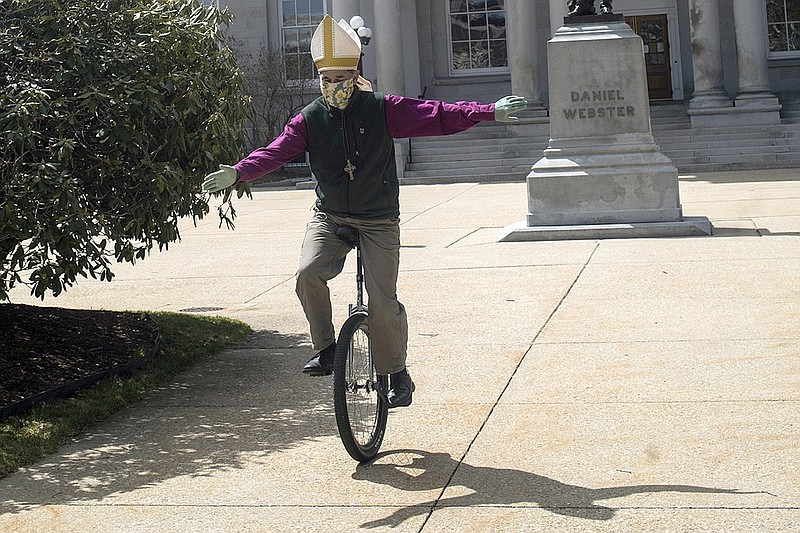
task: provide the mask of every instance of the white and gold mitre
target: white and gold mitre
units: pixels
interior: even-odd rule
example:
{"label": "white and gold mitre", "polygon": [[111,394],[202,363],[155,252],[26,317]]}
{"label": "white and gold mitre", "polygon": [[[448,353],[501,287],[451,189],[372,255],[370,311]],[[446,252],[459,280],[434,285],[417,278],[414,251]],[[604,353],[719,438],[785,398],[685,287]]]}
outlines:
{"label": "white and gold mitre", "polygon": [[311,42],[311,56],[319,72],[323,72],[327,70],[357,70],[361,52],[361,44],[360,39],[355,31],[346,21],[341,20],[337,23],[327,13],[314,32]]}

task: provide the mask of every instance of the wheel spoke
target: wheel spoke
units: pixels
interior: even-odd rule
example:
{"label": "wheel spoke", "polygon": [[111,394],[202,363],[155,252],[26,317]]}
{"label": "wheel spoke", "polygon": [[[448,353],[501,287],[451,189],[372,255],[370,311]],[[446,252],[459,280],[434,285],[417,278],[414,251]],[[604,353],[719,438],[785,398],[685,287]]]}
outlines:
{"label": "wheel spoke", "polygon": [[346,345],[337,350],[337,366],[335,370],[334,382],[337,417],[337,422],[342,440],[351,456],[361,461],[374,457],[381,443],[386,422],[386,410],[385,399],[382,393],[382,383],[374,373],[365,315],[354,316],[347,321],[340,336],[340,342],[350,340]]}

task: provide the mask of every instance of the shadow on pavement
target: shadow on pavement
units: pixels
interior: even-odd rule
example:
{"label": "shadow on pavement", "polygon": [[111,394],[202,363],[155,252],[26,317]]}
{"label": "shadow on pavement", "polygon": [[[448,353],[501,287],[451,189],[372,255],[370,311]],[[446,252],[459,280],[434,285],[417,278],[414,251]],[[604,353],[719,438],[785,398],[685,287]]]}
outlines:
{"label": "shadow on pavement", "polygon": [[800,232],[789,231],[787,232],[774,232],[766,228],[757,227],[751,228],[729,227],[715,225],[713,228],[713,237],[758,237],[781,236],[800,236]]}
{"label": "shadow on pavement", "polygon": [[[261,331],[245,341],[241,348],[226,351],[201,363],[176,377],[170,384],[146,397],[143,401],[120,413],[40,462],[0,480],[0,514],[13,513],[41,504],[65,504],[97,501],[125,494],[183,477],[205,477],[243,468],[246,464],[261,461],[274,453],[296,447],[309,440],[336,434],[329,381],[313,380],[299,373],[310,352],[306,338]],[[179,498],[190,500],[198,496],[184,494]]]}
{"label": "shadow on pavement", "polygon": [[[460,486],[472,491],[468,495],[434,500],[399,509],[387,517],[362,524],[362,528],[396,527],[412,517],[428,514],[433,508],[450,507],[500,506],[535,506],[560,515],[599,521],[613,519],[616,508],[600,505],[595,502],[643,493],[670,492],[732,494],[753,494],[736,490],[683,485],[636,485],[594,489],[565,483],[529,472],[514,469],[477,467],[455,460],[447,453],[434,453],[418,450],[397,450],[380,454],[375,463],[360,466],[352,478],[391,486],[404,491],[418,491]],[[451,477],[442,476],[448,472],[453,473]]]}
{"label": "shadow on pavement", "polygon": [[704,172],[697,174],[688,172],[679,174],[679,181],[684,182],[723,184],[746,183],[756,183],[779,182],[796,181],[798,177],[796,170],[792,168],[787,168],[780,172],[774,171],[780,169],[774,169],[770,172],[766,172],[762,170],[738,170],[724,171]]}

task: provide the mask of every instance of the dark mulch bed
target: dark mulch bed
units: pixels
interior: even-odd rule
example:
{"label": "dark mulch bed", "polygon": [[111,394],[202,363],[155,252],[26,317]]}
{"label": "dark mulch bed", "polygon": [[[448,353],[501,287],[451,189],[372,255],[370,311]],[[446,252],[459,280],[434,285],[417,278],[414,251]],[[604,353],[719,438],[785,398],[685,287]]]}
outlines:
{"label": "dark mulch bed", "polygon": [[131,360],[143,350],[146,354],[154,345],[158,329],[157,324],[144,314],[58,308],[2,303],[0,307],[0,409],[37,394],[103,371]]}

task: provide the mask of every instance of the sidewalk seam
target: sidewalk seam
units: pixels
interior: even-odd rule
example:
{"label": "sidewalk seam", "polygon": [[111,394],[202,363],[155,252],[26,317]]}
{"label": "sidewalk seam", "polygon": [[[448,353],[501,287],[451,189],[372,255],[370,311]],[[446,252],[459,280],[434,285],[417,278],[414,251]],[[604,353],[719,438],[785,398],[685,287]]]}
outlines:
{"label": "sidewalk seam", "polygon": [[282,285],[293,280],[295,277],[295,275],[291,275],[291,276],[273,285],[265,290],[246,300],[245,300],[244,304],[248,304],[259,298],[265,294]]}
{"label": "sidewalk seam", "polygon": [[600,245],[600,241],[597,241],[594,247],[571,284],[537,332],[530,344],[518,362],[515,367],[498,397],[492,405],[490,409],[474,436],[467,446],[467,448],[459,459],[456,466],[433,503],[428,512],[418,531],[420,533],[422,532],[436,509],[444,494],[454,478],[460,466],[470,451],[475,442],[482,432],[505,393],[510,385],[523,362],[538,338],[568,296],[579,279],[587,267]]}
{"label": "sidewalk seam", "polygon": [[470,191],[480,185],[477,183],[473,183],[471,187],[469,187],[462,191],[444,200],[421,211],[414,214],[409,218],[405,220],[402,217],[402,209],[401,212],[401,220],[400,224],[401,228],[405,224],[413,220],[421,215],[425,214],[434,209],[450,202],[454,199]]}

